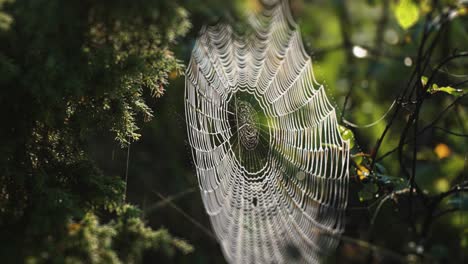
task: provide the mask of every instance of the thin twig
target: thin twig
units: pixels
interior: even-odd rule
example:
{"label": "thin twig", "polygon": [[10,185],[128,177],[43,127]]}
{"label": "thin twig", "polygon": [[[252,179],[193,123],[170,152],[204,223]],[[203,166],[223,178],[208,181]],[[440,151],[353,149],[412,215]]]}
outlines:
{"label": "thin twig", "polygon": [[[456,105],[456,103],[466,96],[468,94],[463,94],[450,103],[445,109],[441,111],[437,117],[422,129],[418,132],[418,136],[419,136],[430,129],[431,128],[433,128],[436,123],[442,118],[449,109]],[[387,157],[391,154],[398,150],[398,146],[389,151],[384,154],[378,158],[376,158],[376,162],[380,161]],[[404,142],[405,145],[411,143],[412,141],[413,140],[408,140]]]}
{"label": "thin twig", "polygon": [[126,166],[125,174],[125,178],[124,195],[123,200],[124,204],[126,202],[127,194],[128,176],[129,169],[130,151],[130,145],[131,145],[130,141],[129,141],[127,149]]}
{"label": "thin twig", "polygon": [[154,204],[149,206],[145,209],[145,213],[147,214],[152,212],[158,209],[167,205],[168,205],[169,202],[173,202],[189,194],[193,193],[193,192],[198,189],[196,187],[192,187],[176,194],[166,197],[166,199],[162,201],[160,201]]}
{"label": "thin twig", "polygon": [[189,215],[183,210],[175,204],[160,193],[154,190],[151,191],[158,196],[163,200],[168,203],[170,207],[171,207],[178,212],[198,228],[202,231],[208,236],[214,240],[217,241],[216,236],[207,228],[199,222]]}
{"label": "thin twig", "polygon": [[448,134],[460,137],[467,137],[468,139],[468,134],[464,134],[456,132],[451,131],[442,127],[438,127],[436,126],[432,128],[443,131],[447,133]]}

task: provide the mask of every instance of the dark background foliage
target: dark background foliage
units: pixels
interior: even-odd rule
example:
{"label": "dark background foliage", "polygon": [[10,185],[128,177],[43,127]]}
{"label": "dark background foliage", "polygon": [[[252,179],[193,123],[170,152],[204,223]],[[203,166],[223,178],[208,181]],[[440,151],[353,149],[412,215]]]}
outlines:
{"label": "dark background foliage", "polygon": [[[1,120],[0,171],[0,263],[162,263],[223,263],[224,259],[213,235],[198,192],[198,185],[186,136],[183,95],[184,87],[183,67],[187,62],[199,29],[204,25],[221,21],[232,23],[242,32],[245,10],[254,10],[260,7],[257,1],[180,0],[118,1],[0,0],[0,116]],[[292,11],[300,26],[306,48],[312,56],[317,79],[324,84],[355,144],[352,151],[351,182],[346,231],[338,249],[323,261],[354,263],[388,263],[402,262],[425,263],[463,263],[468,250],[466,177],[467,141],[467,86],[468,12],[464,1],[426,1],[394,0],[322,1],[290,0]]]}

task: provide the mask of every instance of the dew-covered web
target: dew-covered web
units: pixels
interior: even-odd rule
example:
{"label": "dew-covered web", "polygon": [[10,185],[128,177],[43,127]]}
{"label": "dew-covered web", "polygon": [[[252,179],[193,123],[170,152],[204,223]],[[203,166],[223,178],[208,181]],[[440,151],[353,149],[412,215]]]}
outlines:
{"label": "dew-covered web", "polygon": [[322,255],[336,247],[340,235],[343,231],[343,219],[347,201],[349,145],[340,137],[335,111],[328,100],[323,87],[314,78],[311,59],[305,52],[298,28],[291,16],[286,1],[265,3],[261,12],[250,17],[248,21],[254,32],[247,36],[238,37],[229,25],[218,25],[203,29],[195,45],[186,74],[185,107],[189,141],[191,146],[203,202],[226,259],[232,263],[289,263],[293,262],[317,263]]}

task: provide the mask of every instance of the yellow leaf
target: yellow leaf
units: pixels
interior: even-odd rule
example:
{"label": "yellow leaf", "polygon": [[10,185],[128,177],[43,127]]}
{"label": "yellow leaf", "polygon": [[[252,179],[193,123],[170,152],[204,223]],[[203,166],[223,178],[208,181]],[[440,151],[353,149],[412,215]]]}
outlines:
{"label": "yellow leaf", "polygon": [[449,190],[450,186],[450,185],[448,180],[444,178],[439,178],[435,183],[435,189],[439,192],[445,192]]}
{"label": "yellow leaf", "polygon": [[357,172],[358,176],[361,181],[365,180],[369,177],[370,173],[369,174],[369,169],[368,169],[364,166],[359,165],[358,168]]}
{"label": "yellow leaf", "polygon": [[417,6],[410,0],[400,0],[396,5],[394,9],[394,13],[397,20],[397,21],[402,28],[406,30],[412,26],[418,21],[419,17],[419,10]]}
{"label": "yellow leaf", "polygon": [[438,143],[434,149],[434,151],[439,159],[443,159],[451,155],[451,150],[447,145],[443,143],[439,143],[439,145]]}

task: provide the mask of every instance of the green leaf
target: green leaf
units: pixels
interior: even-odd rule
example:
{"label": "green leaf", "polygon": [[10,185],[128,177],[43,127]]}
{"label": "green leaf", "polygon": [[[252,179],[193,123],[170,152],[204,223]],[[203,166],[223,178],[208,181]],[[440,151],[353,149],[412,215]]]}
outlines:
{"label": "green leaf", "polygon": [[354,135],[352,131],[343,126],[339,126],[339,129],[342,139],[346,141],[347,140],[349,140],[349,148],[351,149],[353,148],[355,144]]}
{"label": "green leaf", "polygon": [[361,155],[352,155],[351,157],[356,164],[356,165],[360,165],[361,164],[363,160],[363,156]]}
{"label": "green leaf", "polygon": [[394,9],[394,14],[397,20],[397,21],[402,28],[406,30],[412,26],[418,21],[419,17],[419,10],[416,4],[415,4],[410,0],[400,0],[396,5]]}
{"label": "green leaf", "polygon": [[[464,93],[465,92],[461,89],[457,89],[453,87],[449,86],[440,87],[436,84],[432,84],[432,85],[427,91],[432,94],[439,92],[443,92],[451,95],[458,96],[456,97],[463,95]],[[426,86],[428,83],[428,77],[424,76],[421,77],[421,82],[423,86]]]}
{"label": "green leaf", "polygon": [[424,87],[426,85],[428,81],[428,77],[426,76],[422,76],[421,78],[421,82]]}
{"label": "green leaf", "polygon": [[430,93],[432,94],[438,92],[443,92],[457,97],[463,95],[464,93],[462,89],[458,89],[448,86],[442,87],[438,87],[435,83],[429,90]]}
{"label": "green leaf", "polygon": [[456,97],[463,95],[464,93],[462,89],[458,89],[448,86],[440,87],[436,84],[433,84],[428,90],[429,93],[433,94],[439,92],[443,92],[451,95],[458,96]]}

